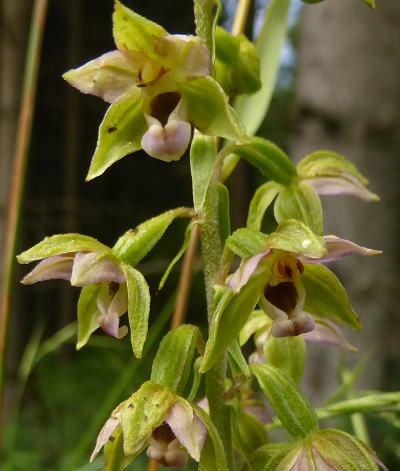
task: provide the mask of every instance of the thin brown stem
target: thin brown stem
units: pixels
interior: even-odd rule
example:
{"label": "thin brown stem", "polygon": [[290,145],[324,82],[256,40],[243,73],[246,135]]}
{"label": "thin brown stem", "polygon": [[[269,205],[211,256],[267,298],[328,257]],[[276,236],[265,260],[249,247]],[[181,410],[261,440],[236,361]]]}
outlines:
{"label": "thin brown stem", "polygon": [[21,103],[17,128],[16,145],[13,159],[14,165],[10,188],[10,197],[7,218],[5,242],[3,277],[1,289],[0,312],[0,419],[0,435],[3,411],[4,362],[7,327],[13,283],[14,262],[19,220],[24,184],[25,173],[32,126],[32,121],[42,41],[47,9],[48,0],[35,0],[29,36]]}
{"label": "thin brown stem", "polygon": [[157,471],[158,463],[158,462],[151,459],[149,459],[148,464],[147,471]]}
{"label": "thin brown stem", "polygon": [[245,28],[249,10],[251,4],[251,0],[238,0],[238,3],[234,20],[232,28],[232,35],[237,36],[242,33],[243,33]]}

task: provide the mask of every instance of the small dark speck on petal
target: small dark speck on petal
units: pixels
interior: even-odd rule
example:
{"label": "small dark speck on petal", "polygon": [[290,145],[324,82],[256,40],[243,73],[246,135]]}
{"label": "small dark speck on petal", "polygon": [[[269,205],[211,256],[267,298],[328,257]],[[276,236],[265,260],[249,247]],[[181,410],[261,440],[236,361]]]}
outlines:
{"label": "small dark speck on petal", "polygon": [[109,127],[107,131],[109,133],[115,132],[117,129],[117,127],[113,126],[111,127]]}
{"label": "small dark speck on petal", "polygon": [[128,408],[134,408],[134,406],[131,402],[128,406]]}
{"label": "small dark speck on petal", "polygon": [[115,437],[111,436],[110,435],[109,439],[112,443],[115,439]]}

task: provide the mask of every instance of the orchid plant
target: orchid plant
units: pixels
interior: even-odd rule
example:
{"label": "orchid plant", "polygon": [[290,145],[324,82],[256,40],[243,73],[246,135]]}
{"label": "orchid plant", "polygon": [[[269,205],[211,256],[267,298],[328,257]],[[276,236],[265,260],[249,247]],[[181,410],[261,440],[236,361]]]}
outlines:
{"label": "orchid plant", "polygon": [[[176,217],[189,219],[182,247],[160,282],[162,288],[172,267],[200,234],[209,330],[203,334],[197,326],[184,323],[166,333],[155,355],[149,380],[111,412],[95,443],[91,461],[104,449],[105,471],[122,471],[142,452],[163,466],[185,468],[191,458],[199,463],[198,469],[205,471],[261,470],[266,471],[338,471],[386,469],[366,442],[341,430],[319,428],[320,409],[317,414],[299,388],[305,360],[305,340],[327,344],[354,352],[340,327],[362,328],[338,277],[324,264],[351,255],[375,256],[380,252],[332,235],[323,236],[323,216],[319,195],[349,195],[370,202],[380,199],[366,188],[368,182],[346,158],[331,151],[316,151],[295,166],[281,148],[254,133],[268,109],[268,97],[274,84],[263,80],[278,68],[279,45],[283,43],[289,0],[271,0],[257,47],[237,30],[234,36],[217,25],[220,8],[219,0],[193,0],[197,36],[171,35],[161,26],[141,16],[116,1],[113,17],[113,32],[116,49],[64,74],[64,79],[83,93],[94,94],[110,104],[99,130],[98,141],[86,179],[98,177],[120,159],[142,148],[150,157],[169,162],[181,159],[189,147],[193,194],[193,208],[175,208],[151,218],[122,235],[111,248],[91,237],[78,234],[64,234],[48,237],[17,257],[20,263],[40,262],[22,281],[25,285],[51,279],[63,279],[82,289],[78,304],[78,350],[84,346],[98,327],[118,340],[130,332],[133,354],[140,359],[147,336],[151,295],[145,278],[135,267],[162,237]],[[224,183],[240,158],[257,168],[267,181],[256,190],[250,204],[246,227],[230,232],[229,193]],[[369,399],[353,399],[351,412],[380,407],[385,396]],[[287,443],[272,442],[266,431],[271,424],[285,429],[291,437]],[[266,210],[272,205],[277,224],[274,231],[266,235],[261,229]],[[273,36],[277,49],[271,58],[257,55]],[[242,348],[254,335],[255,351],[249,355]],[[363,0],[373,8],[373,0]],[[120,321],[127,312],[128,322]]]}

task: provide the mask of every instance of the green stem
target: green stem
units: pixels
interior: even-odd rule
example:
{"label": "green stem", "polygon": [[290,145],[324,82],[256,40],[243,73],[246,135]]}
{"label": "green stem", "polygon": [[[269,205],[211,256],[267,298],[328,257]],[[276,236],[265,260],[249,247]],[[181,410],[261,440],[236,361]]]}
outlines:
{"label": "green stem", "polygon": [[[218,203],[218,195],[215,181],[211,183],[208,190],[206,199],[203,210],[203,221],[200,227],[200,235],[202,256],[204,273],[208,320],[210,323],[213,313],[213,288],[219,269],[222,251],[219,236]],[[206,393],[209,404],[211,418],[218,431],[224,446],[229,469],[233,470],[233,454],[230,421],[230,409],[225,403],[225,384],[227,363],[225,354],[205,375],[206,387]]]}

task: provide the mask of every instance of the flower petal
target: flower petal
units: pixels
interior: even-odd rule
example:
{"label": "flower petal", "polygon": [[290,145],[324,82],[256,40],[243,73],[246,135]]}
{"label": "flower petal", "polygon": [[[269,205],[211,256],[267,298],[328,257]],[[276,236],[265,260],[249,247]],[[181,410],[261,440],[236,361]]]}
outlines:
{"label": "flower petal", "polygon": [[328,176],[305,179],[309,185],[311,185],[318,194],[323,195],[338,195],[342,194],[351,195],[367,201],[378,201],[379,197],[375,194],[369,191],[360,181],[350,174],[344,172],[339,176]]}
{"label": "flower petal", "polygon": [[36,265],[35,268],[22,279],[21,283],[27,285],[36,283],[36,282],[53,279],[59,279],[70,280],[72,272],[72,267],[74,259],[74,254],[69,255],[57,255],[49,257],[43,260]]}
{"label": "flower petal", "polygon": [[303,336],[305,340],[317,343],[323,343],[345,349],[352,352],[356,352],[357,350],[354,346],[350,344],[344,336],[340,328],[328,319],[316,318],[316,324],[314,329],[310,332],[304,334]]}
{"label": "flower petal", "polygon": [[271,248],[254,255],[243,262],[239,268],[233,274],[228,281],[228,286],[234,293],[238,293],[241,289],[248,281],[249,279],[254,273],[258,267],[259,263],[271,252]]}
{"label": "flower petal", "polygon": [[323,238],[326,244],[327,254],[321,257],[316,259],[312,259],[304,256],[299,256],[299,259],[303,262],[311,264],[317,264],[337,260],[349,255],[355,255],[372,256],[380,254],[382,252],[378,250],[368,249],[348,240],[342,239],[335,236],[324,236]]}
{"label": "flower petal", "polygon": [[78,252],[75,256],[72,272],[71,281],[71,285],[81,287],[107,281],[113,281],[117,283],[121,283],[125,282],[125,278],[121,270],[115,262],[113,262],[108,258],[103,256],[103,258],[99,252]]}
{"label": "flower petal", "polygon": [[129,59],[129,55],[115,49],[114,51],[108,52],[76,69],[71,69],[62,76],[66,81],[83,93],[97,96],[109,103],[114,103],[120,99],[131,90],[132,93],[139,93],[139,90],[135,87],[140,66]]}
{"label": "flower petal", "polygon": [[120,423],[119,417],[111,416],[107,421],[101,430],[97,438],[95,448],[90,458],[90,463],[94,460],[100,450],[106,443],[115,429]]}
{"label": "flower petal", "polygon": [[193,459],[199,462],[201,452],[206,436],[206,427],[196,414],[190,404],[183,400],[178,400],[168,411],[164,420],[168,424],[179,441],[186,449]]}

